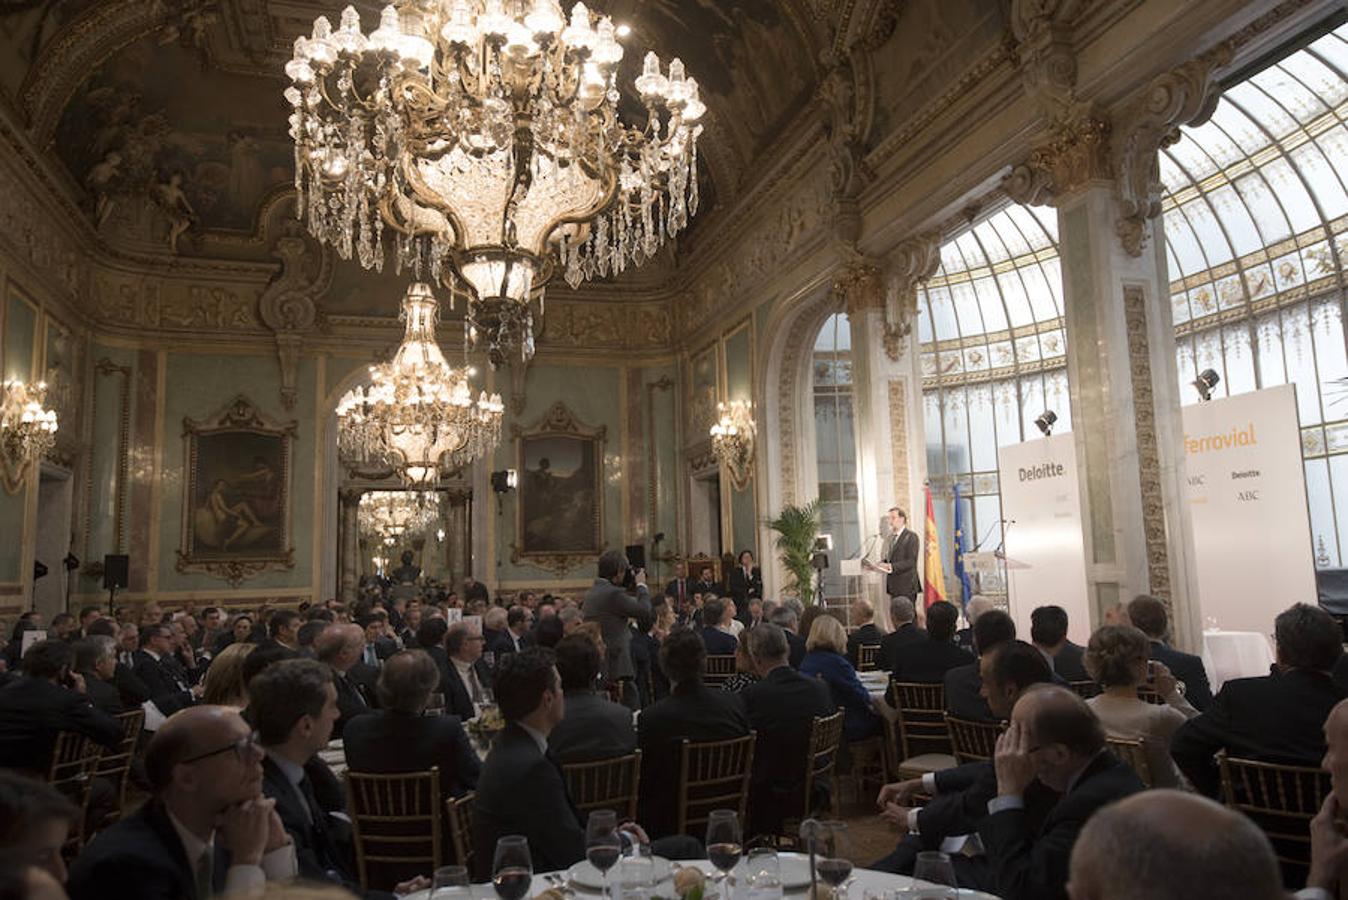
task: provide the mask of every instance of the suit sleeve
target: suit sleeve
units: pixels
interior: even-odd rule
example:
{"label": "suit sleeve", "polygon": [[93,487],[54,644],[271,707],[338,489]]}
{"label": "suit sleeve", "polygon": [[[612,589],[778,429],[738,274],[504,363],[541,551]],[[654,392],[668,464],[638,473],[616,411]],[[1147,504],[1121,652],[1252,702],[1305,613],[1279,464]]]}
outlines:
{"label": "suit sleeve", "polygon": [[623,592],[614,592],[613,612],[618,616],[649,621],[652,614],[652,607],[648,588],[639,586],[635,598]]}
{"label": "suit sleeve", "polygon": [[109,749],[116,750],[120,745],[122,738],[122,727],[112,715],[93,706],[89,700],[81,696],[79,702],[72,705],[68,711],[69,722],[77,731]]}
{"label": "suit sleeve", "polygon": [[547,866],[556,869],[565,869],[585,858],[585,832],[567,801],[566,787],[558,770],[545,761],[541,760],[525,773],[518,783],[518,796],[534,798],[536,805],[530,839],[531,847],[545,848],[540,855],[545,857]]}
{"label": "suit sleeve", "polygon": [[461,787],[465,790],[471,790],[476,788],[480,772],[480,762],[462,725],[457,720],[450,720],[451,724],[453,751],[456,777]]}
{"label": "suit sleeve", "polygon": [[1085,816],[1064,815],[1036,837],[1033,833],[1025,808],[1002,810],[985,818],[978,830],[994,872],[997,895],[1004,900],[1055,900],[1062,896],[1062,886],[1066,883],[1071,850],[1085,821]]}
{"label": "suit sleeve", "polygon": [[895,551],[895,557],[892,563],[895,570],[915,570],[917,565],[919,553],[919,540],[915,532],[910,532],[913,537],[909,540],[897,541]]}
{"label": "suit sleeve", "polygon": [[184,885],[174,878],[169,866],[160,860],[145,858],[134,853],[125,853],[114,856],[103,856],[91,864],[73,866],[67,888],[71,900],[181,900]]}
{"label": "suit sleeve", "polygon": [[143,660],[136,664],[134,671],[149,691],[150,698],[166,717],[192,704],[192,697],[190,692],[178,690],[176,686],[169,682],[165,676],[161,667],[148,661]]}
{"label": "suit sleeve", "polygon": [[1196,658],[1194,663],[1182,677],[1185,683],[1185,698],[1196,708],[1201,711],[1207,710],[1213,703],[1213,697],[1207,675],[1200,659]]}
{"label": "suit sleeve", "polygon": [[149,689],[130,667],[119,663],[114,671],[113,681],[124,703],[129,706],[139,706],[151,698]]}
{"label": "suit sleeve", "polygon": [[1219,772],[1213,758],[1216,752],[1226,746],[1231,727],[1230,709],[1231,701],[1229,691],[1223,689],[1216,697],[1209,708],[1200,715],[1187,721],[1174,733],[1171,743],[1171,755],[1177,765],[1198,791],[1216,799],[1220,790]]}

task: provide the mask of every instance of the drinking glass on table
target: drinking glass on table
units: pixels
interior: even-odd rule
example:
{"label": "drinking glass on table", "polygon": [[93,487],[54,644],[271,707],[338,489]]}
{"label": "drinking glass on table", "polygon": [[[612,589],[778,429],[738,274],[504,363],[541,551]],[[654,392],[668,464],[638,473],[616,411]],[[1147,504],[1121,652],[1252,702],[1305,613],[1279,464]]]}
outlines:
{"label": "drinking glass on table", "polygon": [[608,879],[608,872],[618,861],[621,854],[621,839],[618,833],[616,813],[612,810],[592,810],[588,817],[586,829],[586,854],[589,861],[599,872],[603,880],[604,896],[611,896],[611,890]]}
{"label": "drinking glass on table", "polygon": [[521,900],[528,894],[532,880],[532,863],[527,838],[519,835],[507,835],[499,838],[496,845],[493,861],[493,887],[500,900]]}
{"label": "drinking glass on table", "polygon": [[930,886],[920,887],[915,885],[909,889],[911,897],[915,900],[956,900],[958,893],[956,877],[950,855],[937,851],[924,851],[917,854],[913,876],[916,881],[928,882]]}
{"label": "drinking glass on table", "polygon": [[817,856],[816,869],[819,878],[835,889],[835,896],[840,900],[846,900],[846,885],[851,876],[853,867],[851,856],[850,836],[847,825],[840,821],[826,821],[820,823],[820,833],[819,844],[816,849]]}
{"label": "drinking glass on table", "polygon": [[723,885],[727,877],[737,864],[742,853],[741,829],[736,810],[718,809],[711,811],[708,821],[706,841],[706,846],[708,859],[720,874],[717,883]]}
{"label": "drinking glass on table", "polygon": [[771,847],[758,847],[749,850],[745,868],[745,880],[747,887],[747,900],[780,900],[783,896],[783,888],[780,869],[780,863],[777,851]]}
{"label": "drinking glass on table", "polygon": [[469,900],[471,893],[469,877],[465,866],[446,866],[434,870],[429,900]]}

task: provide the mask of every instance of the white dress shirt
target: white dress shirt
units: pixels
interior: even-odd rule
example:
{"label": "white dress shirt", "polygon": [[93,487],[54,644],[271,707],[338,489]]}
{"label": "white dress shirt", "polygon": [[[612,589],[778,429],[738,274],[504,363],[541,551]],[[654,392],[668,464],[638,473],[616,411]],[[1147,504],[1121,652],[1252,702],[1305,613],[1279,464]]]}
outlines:
{"label": "white dress shirt", "polygon": [[[226,872],[224,888],[220,895],[234,895],[260,893],[268,880],[275,881],[293,879],[299,874],[294,844],[289,842],[263,855],[260,865],[244,864],[232,864]],[[183,846],[190,869],[195,873],[204,854],[214,853],[214,833],[204,842],[179,821],[169,810],[168,817]]]}

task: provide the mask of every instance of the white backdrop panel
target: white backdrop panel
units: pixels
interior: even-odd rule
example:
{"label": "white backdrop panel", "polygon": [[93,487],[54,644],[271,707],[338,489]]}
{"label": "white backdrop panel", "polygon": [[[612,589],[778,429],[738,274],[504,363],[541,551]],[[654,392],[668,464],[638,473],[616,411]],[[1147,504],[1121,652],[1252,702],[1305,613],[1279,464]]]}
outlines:
{"label": "white backdrop panel", "polygon": [[1295,602],[1316,603],[1317,592],[1308,516],[1295,389],[1291,384],[1188,406],[1183,409],[1186,464],[1200,602],[1205,622],[1226,630],[1271,633],[1275,614]]}
{"label": "white backdrop panel", "polygon": [[1007,519],[1005,549],[1007,559],[1011,615],[1016,623],[1018,638],[1030,640],[1030,616],[1035,607],[1052,604],[1065,608],[1069,618],[1069,639],[1084,645],[1089,637],[1090,623],[1075,446],[1071,432],[1002,447],[998,453],[1003,516]]}

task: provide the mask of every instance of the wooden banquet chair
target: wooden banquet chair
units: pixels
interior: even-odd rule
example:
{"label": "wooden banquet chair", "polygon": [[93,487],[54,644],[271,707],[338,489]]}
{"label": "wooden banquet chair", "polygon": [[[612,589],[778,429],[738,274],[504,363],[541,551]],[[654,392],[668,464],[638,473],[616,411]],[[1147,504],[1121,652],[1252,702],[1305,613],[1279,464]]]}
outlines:
{"label": "wooden banquet chair", "polygon": [[988,761],[994,758],[996,739],[1008,726],[1003,722],[982,722],[962,719],[946,715],[946,719],[950,732],[952,747],[957,764],[975,761]]}
{"label": "wooden banquet chair", "polygon": [[72,801],[80,812],[62,849],[63,855],[73,856],[83,849],[86,838],[86,821],[92,785],[102,748],[85,736],[76,732],[62,731],[57,733],[47,773],[47,782]]}
{"label": "wooden banquet chair", "polygon": [[584,818],[594,809],[611,809],[618,815],[619,821],[637,819],[638,788],[641,769],[641,751],[637,750],[629,755],[586,762],[565,764],[562,768],[572,802]]}
{"label": "wooden banquet chair", "polygon": [[861,644],[858,648],[857,672],[876,671],[876,659],[879,648],[879,644]]}
{"label": "wooden banquet chair", "polygon": [[742,823],[745,818],[757,734],[751,730],[746,736],[722,741],[694,742],[684,739],[681,743],[677,806],[676,833],[701,838],[712,809],[736,809]]}
{"label": "wooden banquet chair", "polygon": [[1310,821],[1317,813],[1331,789],[1329,773],[1315,767],[1285,765],[1230,757],[1222,750],[1217,755],[1220,770],[1223,800],[1228,807],[1243,812],[1259,825],[1271,842],[1283,871],[1285,883],[1303,883],[1309,865],[1310,855]]}
{"label": "wooden banquet chair", "polygon": [[122,727],[123,736],[116,752],[101,747],[94,775],[107,780],[112,785],[115,796],[114,805],[99,827],[106,827],[120,818],[125,807],[129,774],[143,726],[145,713],[143,709],[139,708],[115,715]]}
{"label": "wooden banquet chair", "polygon": [[475,792],[470,792],[459,798],[449,798],[446,802],[447,820],[456,864],[466,867],[470,875],[475,877],[473,861],[475,851],[474,842],[474,812]]}
{"label": "wooden banquet chair", "polygon": [[706,686],[713,688],[718,688],[735,673],[736,669],[735,665],[736,659],[734,654],[707,654],[706,659],[706,667],[703,681]]}
{"label": "wooden banquet chair", "polygon": [[346,771],[347,812],[351,820],[358,879],[362,887],[390,890],[398,883],[423,872],[439,868],[442,862],[439,769],[434,767],[427,771],[393,774],[378,774]]}
{"label": "wooden banquet chair", "polygon": [[1155,785],[1149,757],[1147,753],[1147,744],[1145,740],[1137,740],[1108,737],[1106,742],[1109,749],[1121,760],[1132,768],[1146,788],[1151,788]]}
{"label": "wooden banquet chair", "polygon": [[889,739],[890,769],[898,780],[920,777],[926,773],[955,765],[949,732],[944,713],[944,687],[940,684],[915,683],[891,680],[891,691],[898,716],[886,725]]}

